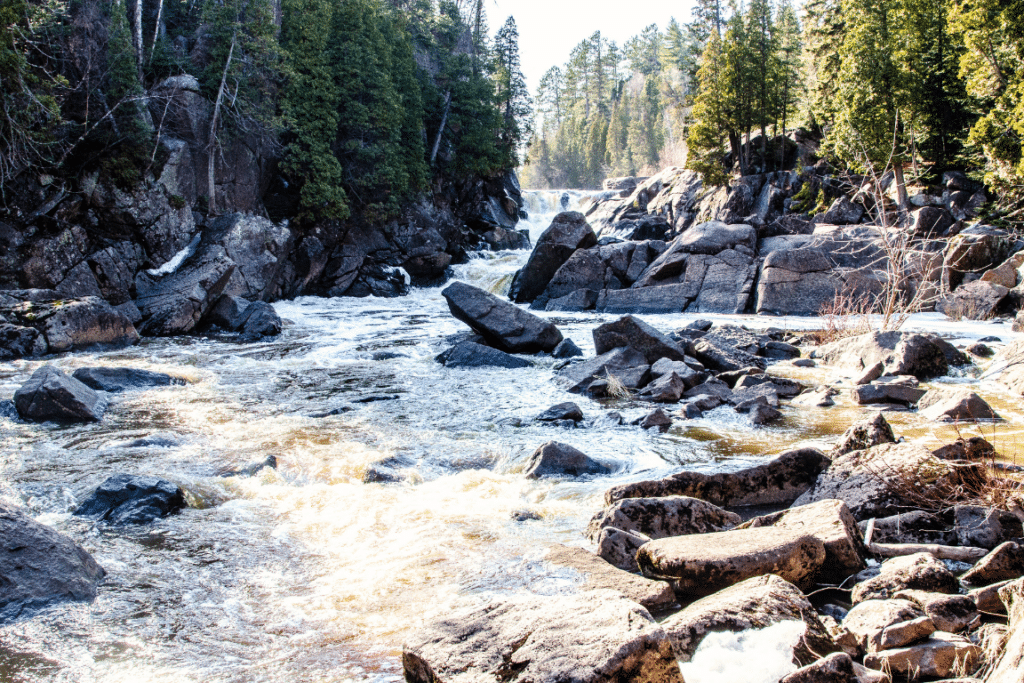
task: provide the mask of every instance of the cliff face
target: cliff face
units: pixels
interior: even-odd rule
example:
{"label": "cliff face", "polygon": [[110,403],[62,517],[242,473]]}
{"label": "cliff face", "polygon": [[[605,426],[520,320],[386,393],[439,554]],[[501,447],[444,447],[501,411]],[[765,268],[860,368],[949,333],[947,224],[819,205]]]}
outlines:
{"label": "cliff face", "polygon": [[[8,189],[7,211],[0,214],[0,288],[48,290],[32,298],[99,297],[124,310],[145,330],[162,334],[186,332],[196,325],[146,325],[152,311],[138,300],[175,272],[195,268],[216,249],[227,259],[221,265],[241,273],[262,272],[262,279],[226,288],[223,294],[267,301],[307,294],[335,296],[396,296],[406,293],[410,285],[441,280],[450,264],[462,261],[472,249],[526,247],[529,241],[515,230],[523,202],[514,171],[491,177],[469,177],[457,182],[437,181],[431,191],[405,206],[397,219],[379,223],[363,219],[298,223],[292,220],[297,200],[277,171],[279,147],[255,137],[236,136],[227,141],[214,158],[215,197],[220,217],[205,216],[208,175],[207,136],[212,108],[193,76],[183,75],[165,79],[149,92],[149,111],[159,131],[153,165],[140,181],[126,188],[99,171],[65,179],[25,170]],[[215,295],[202,309],[217,303]],[[168,264],[178,255],[177,269]]]}

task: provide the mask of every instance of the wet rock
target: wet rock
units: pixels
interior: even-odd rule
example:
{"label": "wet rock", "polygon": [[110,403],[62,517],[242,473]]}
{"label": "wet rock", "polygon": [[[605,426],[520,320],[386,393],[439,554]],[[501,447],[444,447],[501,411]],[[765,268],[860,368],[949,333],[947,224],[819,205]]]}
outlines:
{"label": "wet rock", "polygon": [[765,360],[729,345],[713,335],[709,334],[694,343],[694,356],[706,367],[716,372],[724,372],[741,370],[751,367],[756,367],[763,370],[767,365]]}
{"label": "wet rock", "polygon": [[878,413],[875,417],[853,425],[847,429],[830,452],[829,456],[833,459],[854,451],[865,450],[874,446],[889,443],[895,443],[896,439],[891,427],[882,414]]}
{"label": "wet rock", "polygon": [[407,482],[411,479],[409,469],[416,464],[411,458],[401,455],[394,455],[371,463],[362,477],[362,483],[378,483],[387,484]]}
{"label": "wet rock", "polygon": [[1024,546],[1014,542],[1007,542],[1000,545],[982,559],[971,569],[962,576],[961,580],[966,584],[974,586],[982,586],[1005,580],[1017,579],[1024,575]]}
{"label": "wet rock", "polygon": [[982,650],[963,637],[936,631],[929,639],[920,644],[873,653],[866,656],[864,661],[867,668],[883,669],[896,674],[902,674],[914,677],[947,677],[962,666],[971,672],[981,660]]}
{"label": "wet rock", "polygon": [[927,392],[924,390],[898,384],[885,383],[881,384],[872,383],[867,385],[855,387],[852,391],[853,400],[860,405],[885,404],[898,404],[909,406],[917,403]]}
{"label": "wet rock", "polygon": [[666,609],[677,601],[669,583],[654,581],[627,572],[613,566],[600,557],[582,548],[555,545],[548,550],[544,559],[551,563],[575,569],[585,576],[584,590],[604,589],[612,590],[652,611]]}
{"label": "wet rock", "polygon": [[[911,601],[900,599],[875,599],[862,602],[854,606],[845,617],[842,624],[857,639],[861,652],[877,652],[887,647],[900,647],[926,638],[932,634],[936,629],[919,606]],[[894,628],[908,623],[912,628]]]}
{"label": "wet rock", "polygon": [[597,555],[616,567],[629,572],[639,573],[639,568],[636,562],[636,553],[643,544],[651,540],[649,536],[633,531],[627,531],[611,527],[603,527],[594,541],[597,546]]}
{"label": "wet rock", "polygon": [[568,383],[570,392],[579,393],[587,389],[594,381],[613,377],[627,389],[635,389],[644,385],[649,374],[649,365],[643,355],[635,350],[627,347],[618,348],[591,359],[571,365],[559,371],[557,375]]}
{"label": "wet rock", "polygon": [[681,399],[683,394],[687,389],[685,382],[674,371],[659,377],[639,392],[638,398],[648,401],[664,403],[676,403]]}
{"label": "wet rock", "polygon": [[865,568],[864,558],[867,554],[858,526],[844,502],[837,500],[824,500],[818,502],[751,519],[737,528],[784,528],[811,534],[823,543],[826,555],[824,567],[829,576],[827,578],[841,580]]}
{"label": "wet rock", "polygon": [[489,344],[509,353],[523,353],[550,352],[563,340],[562,334],[554,325],[531,314],[481,289],[457,281],[441,291],[453,315],[486,339]]}
{"label": "wet rock", "polygon": [[283,328],[283,322],[271,304],[261,301],[256,301],[251,304],[242,312],[240,324],[238,330],[242,336],[243,340],[256,340],[261,338],[280,334]]}
{"label": "wet rock", "polygon": [[950,392],[934,389],[927,392],[920,400],[918,404],[919,414],[929,420],[945,422],[976,422],[980,420],[995,420],[1000,419],[987,402],[976,393],[965,389]]}
{"label": "wet rock", "polygon": [[760,399],[761,404],[775,408],[779,407],[779,394],[771,383],[766,383],[758,385],[743,387],[732,392],[727,401],[737,407],[746,402]]}
{"label": "wet rock", "polygon": [[237,470],[229,470],[220,474],[221,477],[231,477],[235,476],[244,477],[250,477],[254,476],[264,469],[271,469],[276,470],[278,463],[276,455],[269,455],[262,461],[249,464]]}
{"label": "wet rock", "polygon": [[992,445],[982,437],[976,437],[960,438],[956,441],[934,450],[933,454],[940,459],[947,460],[987,461],[995,458],[995,451]]}
{"label": "wet rock", "polygon": [[732,396],[732,391],[727,384],[716,378],[710,378],[703,383],[687,390],[684,394],[687,398],[702,396],[712,396],[718,399],[720,403],[729,401]]}
{"label": "wet rock", "polygon": [[117,526],[133,524],[147,524],[176,512],[187,507],[182,489],[171,482],[155,477],[124,474],[119,474],[108,478],[75,510],[74,515],[88,517]]}
{"label": "wet rock", "polygon": [[861,683],[856,674],[853,661],[847,653],[833,653],[808,666],[802,668],[788,675],[779,682],[782,683]]}
{"label": "wet rock", "polygon": [[171,336],[190,333],[212,308],[227,286],[236,268],[235,263],[227,257],[223,247],[216,245],[200,249],[174,272],[166,275],[153,275],[147,272],[138,273],[135,283],[137,294],[135,302],[144,318],[140,328],[141,333],[148,336]]}
{"label": "wet rock", "polygon": [[784,416],[781,412],[766,403],[757,403],[749,412],[749,416],[753,425],[762,425],[777,421]]}
{"label": "wet rock", "polygon": [[239,296],[224,295],[220,297],[204,318],[204,322],[228,331],[237,331],[241,326],[244,312],[252,302]]}
{"label": "wet rock", "polygon": [[552,357],[562,359],[581,357],[584,355],[582,351],[571,339],[566,338],[558,344],[552,352]]}
{"label": "wet rock", "polygon": [[525,266],[517,272],[511,287],[510,298],[517,303],[531,302],[542,294],[557,271],[573,254],[577,249],[588,249],[598,243],[596,235],[582,214],[575,212],[565,212],[556,216],[551,224],[539,238]]}
{"label": "wet rock", "polygon": [[666,431],[672,426],[672,418],[662,409],[656,409],[643,417],[638,424],[643,430],[652,429],[658,429],[661,433]]}
{"label": "wet rock", "polygon": [[788,529],[769,528],[736,530],[692,536],[681,536],[653,540],[641,547],[637,554],[637,562],[645,576],[671,581],[676,594],[682,596],[706,596],[752,577],[774,574],[796,585],[809,585],[825,561],[825,548],[820,540],[808,534]]}
{"label": "wet rock", "polygon": [[584,418],[583,412],[577,404],[570,402],[564,402],[551,407],[538,416],[535,420],[543,422],[550,422],[566,420],[570,420],[574,422],[582,421]]}
{"label": "wet rock", "polygon": [[65,535],[34,520],[22,509],[0,502],[0,613],[0,623],[8,623],[54,604],[71,601],[90,602],[95,599],[98,585],[105,575],[104,571],[87,552]]}
{"label": "wet rock", "polygon": [[817,363],[813,360],[809,358],[798,358],[793,360],[792,364],[794,367],[807,368],[812,368],[817,366]]}
{"label": "wet rock", "polygon": [[896,332],[874,332],[844,339],[827,344],[814,352],[813,356],[828,364],[837,366],[848,371],[859,373],[882,361],[886,373],[894,375],[913,375],[919,379],[924,380],[947,374],[949,363],[941,346],[926,335]]}
{"label": "wet rock", "polygon": [[587,475],[609,474],[613,469],[588,456],[569,445],[552,441],[542,445],[531,455],[526,467],[525,476],[530,479],[555,476],[570,476],[577,477]]}
{"label": "wet rock", "polygon": [[861,451],[856,451],[834,458],[831,464],[810,489],[796,500],[795,505],[803,505],[828,498],[844,500],[857,520],[896,515],[900,510],[917,507],[908,498],[918,491],[933,491],[937,494],[953,489],[961,483],[956,469],[919,446],[904,443],[900,444],[884,444]]}
{"label": "wet rock", "polygon": [[530,681],[534,683],[599,683],[616,680],[629,680],[641,683],[683,683],[668,637],[646,609],[613,591],[588,591],[578,595],[534,597],[498,600],[483,606],[454,613],[429,625],[404,645],[402,659],[405,678],[410,683],[457,683],[466,679],[483,683],[512,683],[516,681]]}
{"label": "wet rock", "polygon": [[0,361],[14,360],[19,358],[37,356],[46,353],[47,349],[46,339],[34,328],[8,324],[0,322]]}
{"label": "wet rock", "polygon": [[76,370],[71,376],[94,390],[115,393],[127,390],[176,385],[185,385],[185,380],[167,374],[134,368],[116,367],[87,367]]}
{"label": "wet rock", "polygon": [[681,347],[669,337],[631,315],[627,315],[616,321],[599,326],[593,330],[596,355],[601,355],[616,348],[630,347],[644,355],[649,365],[665,358],[674,361],[684,361],[686,357],[685,349]]}
{"label": "wet rock", "polygon": [[867,385],[882,377],[885,372],[885,365],[880,361],[865,369],[863,373],[856,377],[853,381],[855,385]]}
{"label": "wet rock", "polygon": [[47,365],[36,370],[28,381],[14,393],[14,402],[18,413],[23,419],[35,421],[82,422],[100,422],[106,407],[106,401],[93,390],[81,382],[65,374],[54,366]]}
{"label": "wet rock", "polygon": [[591,541],[596,541],[603,529],[611,527],[623,531],[642,534],[651,539],[724,531],[735,527],[742,519],[736,514],[722,509],[708,502],[684,496],[669,496],[656,498],[631,498],[618,501],[596,515],[590,522],[587,533]]}
{"label": "wet rock", "polygon": [[933,623],[936,630],[955,633],[964,629],[978,617],[977,609],[974,600],[965,595],[951,595],[915,590],[905,590],[897,593],[894,597],[898,599],[907,600],[919,606]]}
{"label": "wet rock", "polygon": [[[111,346],[124,346],[138,343],[139,336],[133,324],[124,314],[97,297],[86,297],[79,299],[40,302],[26,301],[4,310],[2,315],[18,326],[33,328],[41,334],[43,339],[33,338],[30,355],[39,355],[46,352],[55,353],[85,348],[96,345]],[[9,352],[19,348],[27,350],[28,337],[24,334],[12,329],[15,334],[14,346],[8,346]]]}
{"label": "wet rock", "polygon": [[935,306],[936,310],[954,319],[964,318],[970,320],[987,320],[995,316],[1000,306],[1010,292],[1009,288],[984,280],[976,280],[960,286],[950,295],[937,302]]}
{"label": "wet rock", "polygon": [[470,341],[463,341],[448,349],[435,357],[435,360],[446,367],[455,368],[498,367],[510,369],[529,367],[532,365],[529,361],[490,347]]}
{"label": "wet rock", "polygon": [[966,351],[970,354],[976,356],[983,358],[989,358],[995,355],[995,351],[990,347],[982,343],[976,343],[967,347]]}
{"label": "wet rock", "polygon": [[608,490],[605,495],[606,504],[611,505],[617,501],[633,498],[651,498],[667,496],[688,496],[701,499],[718,506],[738,507],[743,506],[785,504],[794,501],[814,483],[822,472],[829,467],[829,459],[820,451],[810,447],[785,452],[767,463],[732,473],[705,474],[700,472],[681,472],[662,479],[643,481],[616,486]]}
{"label": "wet rock", "polygon": [[834,406],[835,402],[832,397],[838,394],[838,390],[831,387],[823,386],[815,390],[808,392],[796,397],[792,401],[793,405],[800,406],[822,408]]}
{"label": "wet rock", "polygon": [[548,300],[544,307],[546,311],[576,312],[590,310],[594,309],[597,305],[598,295],[596,291],[590,289],[580,288],[564,296]]}
{"label": "wet rock", "polygon": [[954,521],[957,545],[993,549],[1004,542],[1024,536],[1021,520],[1011,513],[988,507],[969,505],[959,505],[954,507]]}
{"label": "wet rock", "polygon": [[895,558],[884,561],[879,575],[857,584],[851,593],[851,601],[855,604],[868,600],[884,600],[892,598],[899,592],[905,590],[917,590],[953,594],[958,592],[959,584],[956,578],[943,563],[926,552]]}
{"label": "wet rock", "polygon": [[617,290],[606,289],[599,292],[596,311],[612,314],[638,314],[679,313],[685,308],[690,300],[688,296],[692,291],[692,286],[685,284],[668,284],[664,285]]}
{"label": "wet rock", "polygon": [[992,663],[992,669],[986,679],[987,683],[1015,683],[1021,680],[1024,673],[1024,617],[1021,612],[1022,600],[1024,596],[1024,578],[1009,584],[1000,589],[1000,597],[1011,613],[1008,633],[1002,651]]}
{"label": "wet rock", "polygon": [[985,380],[995,380],[1006,387],[1017,396],[1024,396],[1024,339],[1010,343],[997,353],[988,369],[982,375],[980,379]]}
{"label": "wet rock", "polygon": [[519,509],[513,511],[510,516],[511,521],[521,522],[541,520],[542,516],[538,513],[534,511],[526,509]]}
{"label": "wet rock", "polygon": [[[904,543],[954,545],[957,540],[955,531],[938,515],[918,510],[908,512],[881,518],[876,518],[872,540],[877,543]],[[866,531],[868,522],[864,521],[859,525],[862,532]]]}
{"label": "wet rock", "polygon": [[712,632],[725,631],[737,632],[763,628],[785,621],[803,621],[808,628],[794,652],[795,660],[802,665],[810,665],[823,655],[838,649],[807,599],[797,587],[777,576],[766,575],[749,579],[695,602],[663,621],[662,625],[669,637],[680,662],[688,662],[706,635]]}

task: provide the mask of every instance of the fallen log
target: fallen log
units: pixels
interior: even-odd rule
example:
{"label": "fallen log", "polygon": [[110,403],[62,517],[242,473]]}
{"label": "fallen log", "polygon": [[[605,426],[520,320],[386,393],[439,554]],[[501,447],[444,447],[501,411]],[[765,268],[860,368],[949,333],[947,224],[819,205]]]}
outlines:
{"label": "fallen log", "polygon": [[919,553],[930,553],[938,559],[943,559],[970,562],[974,562],[987,555],[989,551],[982,548],[949,546],[934,544],[898,544],[870,543],[867,548],[872,554],[887,558],[903,556]]}

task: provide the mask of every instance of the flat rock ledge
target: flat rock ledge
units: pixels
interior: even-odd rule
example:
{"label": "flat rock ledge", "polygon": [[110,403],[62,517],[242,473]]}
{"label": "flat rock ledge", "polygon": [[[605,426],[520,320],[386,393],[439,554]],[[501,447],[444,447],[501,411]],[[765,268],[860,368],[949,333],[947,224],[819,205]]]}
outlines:
{"label": "flat rock ledge", "polygon": [[431,623],[419,635],[404,646],[402,658],[407,683],[511,683],[516,680],[537,683],[611,683],[615,681],[629,681],[637,683],[684,683],[668,636],[645,608],[613,591],[598,590],[567,596],[510,598],[465,610]]}

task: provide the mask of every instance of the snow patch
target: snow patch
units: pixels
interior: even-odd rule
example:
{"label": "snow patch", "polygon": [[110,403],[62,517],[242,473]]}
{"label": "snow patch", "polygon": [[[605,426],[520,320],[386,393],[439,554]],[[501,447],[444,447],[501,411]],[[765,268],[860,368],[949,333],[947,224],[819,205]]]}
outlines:
{"label": "snow patch", "polygon": [[147,270],[148,274],[159,277],[160,276],[172,274],[180,267],[182,263],[194,253],[200,242],[201,238],[201,233],[197,233],[188,245],[176,254],[168,261],[159,267],[154,269]]}
{"label": "snow patch", "polygon": [[690,683],[775,683],[798,668],[793,659],[793,653],[807,627],[802,621],[784,621],[763,629],[738,632],[715,632],[708,634],[700,644],[689,662],[680,665],[684,680]]}

